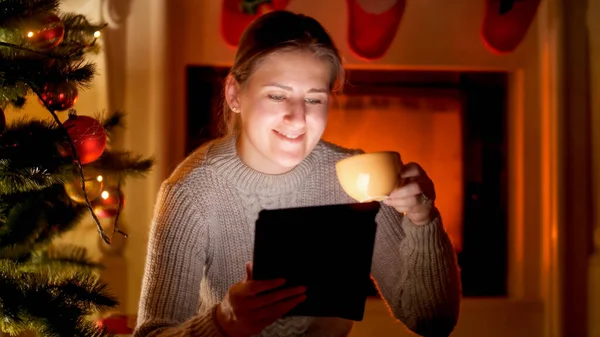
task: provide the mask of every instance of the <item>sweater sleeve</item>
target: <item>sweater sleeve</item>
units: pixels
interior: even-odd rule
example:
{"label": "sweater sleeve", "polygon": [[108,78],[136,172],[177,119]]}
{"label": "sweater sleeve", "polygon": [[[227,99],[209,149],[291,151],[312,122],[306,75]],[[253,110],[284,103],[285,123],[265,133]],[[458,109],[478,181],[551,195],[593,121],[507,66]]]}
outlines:
{"label": "sweater sleeve", "polygon": [[146,263],[139,306],[138,322],[133,336],[140,337],[172,337],[181,336],[222,337],[223,335],[216,323],[214,313],[215,307],[197,315],[200,282],[202,278],[205,258],[206,232],[203,210],[192,198],[184,186],[165,182],[159,192],[149,239]]}
{"label": "sweater sleeve", "polygon": [[435,217],[431,223],[421,226],[413,225],[409,219],[388,206],[383,205],[377,217],[378,229],[372,267],[372,275],[381,294],[394,316],[414,332],[424,337],[445,337],[450,335],[458,320],[461,292],[459,272],[455,252],[447,234],[444,230],[439,212],[435,209]]}

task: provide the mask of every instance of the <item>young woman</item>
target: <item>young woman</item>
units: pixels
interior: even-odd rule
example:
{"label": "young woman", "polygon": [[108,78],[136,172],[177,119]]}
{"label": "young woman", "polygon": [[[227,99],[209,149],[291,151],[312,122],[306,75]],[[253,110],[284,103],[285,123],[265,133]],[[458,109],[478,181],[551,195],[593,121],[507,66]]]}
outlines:
{"label": "young woman", "polygon": [[[262,16],[251,24],[242,37],[233,66],[225,84],[224,125],[223,136],[204,145],[187,158],[163,184],[158,197],[149,243],[148,254],[135,336],[216,336],[233,337],[266,336],[348,336],[353,322],[337,318],[281,317],[305,298],[303,287],[285,288],[282,280],[260,281],[250,279],[254,223],[261,209],[267,209],[355,202],[341,188],[336,178],[335,162],[362,151],[346,149],[320,140],[326,125],[330,99],[343,79],[343,70],[338,52],[329,35],[317,21],[310,17],[285,11],[275,11]],[[402,174],[406,182],[390,195],[377,215],[378,229],[372,266],[372,275],[392,314],[410,329],[423,336],[448,336],[457,322],[460,299],[459,273],[453,249],[434,204],[435,196],[434,185],[418,164],[406,164]]]}

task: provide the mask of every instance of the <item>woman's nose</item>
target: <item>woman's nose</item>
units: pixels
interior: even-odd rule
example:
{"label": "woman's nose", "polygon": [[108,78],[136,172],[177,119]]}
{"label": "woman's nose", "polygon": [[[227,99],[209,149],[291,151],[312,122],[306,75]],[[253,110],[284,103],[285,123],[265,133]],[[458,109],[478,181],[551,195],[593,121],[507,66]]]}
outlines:
{"label": "woman's nose", "polygon": [[302,104],[296,103],[291,104],[290,108],[284,117],[284,121],[288,124],[299,127],[303,127],[306,122],[306,116],[305,105],[303,101]]}

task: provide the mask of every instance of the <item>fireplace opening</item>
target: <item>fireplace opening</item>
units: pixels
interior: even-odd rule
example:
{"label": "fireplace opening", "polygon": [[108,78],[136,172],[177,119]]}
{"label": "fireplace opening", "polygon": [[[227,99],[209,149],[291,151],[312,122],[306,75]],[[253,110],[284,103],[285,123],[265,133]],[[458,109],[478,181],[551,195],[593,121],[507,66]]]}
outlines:
{"label": "fireplace opening", "polygon": [[[363,149],[369,152],[380,150],[397,150],[405,162],[414,161],[419,162],[435,182],[437,194],[436,205],[442,214],[445,227],[456,249],[460,265],[464,296],[507,296],[507,290],[507,152],[506,123],[508,74],[500,72],[470,72],[349,69],[342,95],[335,98],[323,138],[343,146]],[[210,126],[215,114],[222,107],[221,94],[228,67],[187,66],[187,131],[186,154],[211,138],[214,133]],[[378,295],[373,285],[370,290],[373,296]]]}

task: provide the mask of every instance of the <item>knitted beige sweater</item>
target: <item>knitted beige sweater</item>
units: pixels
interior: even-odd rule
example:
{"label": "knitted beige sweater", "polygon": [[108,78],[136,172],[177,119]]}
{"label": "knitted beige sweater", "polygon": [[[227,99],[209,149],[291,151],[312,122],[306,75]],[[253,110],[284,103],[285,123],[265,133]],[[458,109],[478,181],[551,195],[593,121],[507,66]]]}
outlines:
{"label": "knitted beige sweater", "polygon": [[[135,336],[181,336],[224,337],[215,322],[214,309],[230,287],[245,277],[245,264],[252,259],[254,224],[260,210],[300,206],[346,203],[354,202],[341,188],[336,177],[334,164],[339,160],[360,152],[343,148],[322,141],[306,159],[290,172],[279,175],[266,175],[247,167],[237,156],[234,137],[220,139],[204,145],[187,158],[163,184],[159,193],[151,231]],[[378,229],[372,266],[372,274],[393,315],[410,329],[424,336],[448,336],[456,323],[459,309],[460,287],[459,275],[453,248],[438,216],[428,225],[417,227],[395,210],[382,204],[382,208],[377,216]],[[259,336],[343,337],[348,335],[352,326],[352,321],[334,318],[290,317],[279,320],[264,330]]]}

